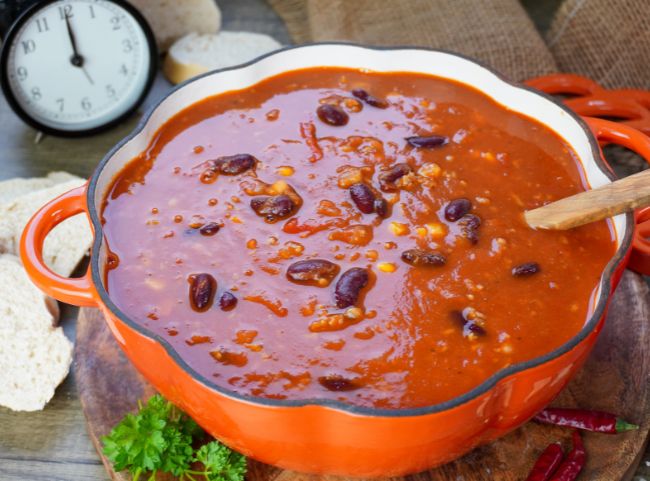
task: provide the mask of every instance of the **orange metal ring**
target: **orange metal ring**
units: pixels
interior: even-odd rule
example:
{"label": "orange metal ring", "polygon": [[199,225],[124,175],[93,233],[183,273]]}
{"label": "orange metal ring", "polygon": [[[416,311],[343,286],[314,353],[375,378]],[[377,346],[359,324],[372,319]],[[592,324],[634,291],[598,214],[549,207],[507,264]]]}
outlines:
{"label": "orange metal ring", "polygon": [[[578,114],[583,116],[599,141],[603,145],[614,143],[624,146],[638,153],[650,163],[650,109],[650,91],[630,89],[607,90],[588,78],[571,74],[555,74],[528,80],[525,84],[549,94],[569,96],[562,101]],[[650,242],[647,238],[650,233],[650,207],[636,212],[636,228],[628,268],[650,276]],[[593,117],[615,118],[620,122],[613,122]]]}
{"label": "orange metal ring", "polygon": [[82,278],[66,278],[57,274],[45,265],[42,252],[44,241],[49,232],[60,223],[71,216],[87,211],[86,200],[86,184],[68,192],[54,199],[40,209],[31,219],[26,226],[21,238],[20,247],[21,256],[26,270],[33,282],[43,291],[50,296],[63,302],[79,306],[97,306],[96,293],[88,270]]}
{"label": "orange metal ring", "polygon": [[607,90],[588,78],[572,74],[555,74],[526,80],[527,85],[552,95],[561,95],[568,96],[563,101],[567,106],[582,116],[603,117],[610,119],[620,119],[620,122],[637,129],[650,136],[650,91],[634,89],[625,89]]}

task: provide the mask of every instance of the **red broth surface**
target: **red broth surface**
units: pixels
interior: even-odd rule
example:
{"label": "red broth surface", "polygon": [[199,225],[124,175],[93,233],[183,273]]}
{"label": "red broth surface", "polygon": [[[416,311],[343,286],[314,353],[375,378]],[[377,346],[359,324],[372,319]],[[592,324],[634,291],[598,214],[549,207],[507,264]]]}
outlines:
{"label": "red broth surface", "polygon": [[[472,88],[443,79],[410,73],[378,74],[330,67],[289,72],[266,80],[250,88],[209,98],[184,109],[162,127],[149,147],[117,175],[103,206],[104,231],[110,251],[106,281],[111,298],[131,319],[166,339],[193,369],[219,385],[242,394],[279,399],[335,399],[358,405],[400,409],[424,406],[451,399],[472,389],[501,368],[548,353],[573,337],[586,322],[601,273],[616,249],[611,230],[605,221],[564,232],[533,231],[523,222],[522,211],[586,189],[574,153],[561,138],[537,122],[502,107]],[[292,263],[311,259],[328,260],[331,280],[321,272],[309,286],[286,277]],[[369,276],[366,284],[345,308],[336,293],[344,271],[359,267]],[[223,175],[223,157],[246,153],[256,159],[253,167],[236,175]],[[251,202],[262,212],[287,191],[297,199],[291,212],[276,212],[276,219],[259,216]],[[397,164],[407,164],[412,173],[387,184],[386,172]],[[238,300],[232,310],[221,310],[220,298],[227,291]],[[450,202],[462,198],[470,202],[461,201],[455,214],[466,214],[459,220],[446,213]],[[353,183],[363,183],[355,200],[350,190]],[[367,212],[368,193],[379,202]],[[408,137],[433,135],[443,139],[413,140]]]}

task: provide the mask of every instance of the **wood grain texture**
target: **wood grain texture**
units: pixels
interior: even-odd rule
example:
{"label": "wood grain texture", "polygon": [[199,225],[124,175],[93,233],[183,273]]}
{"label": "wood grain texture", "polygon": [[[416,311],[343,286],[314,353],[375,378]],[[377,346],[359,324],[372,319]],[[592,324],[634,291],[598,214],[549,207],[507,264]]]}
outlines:
{"label": "wood grain texture", "polygon": [[530,227],[534,228],[564,230],[607,218],[625,212],[650,205],[650,170],[646,170],[603,186],[561,199],[524,213],[525,219]]}
{"label": "wood grain texture", "polygon": [[[649,288],[639,275],[626,271],[613,300],[607,322],[594,351],[581,372],[560,395],[554,404],[558,406],[590,408],[614,412],[640,425],[640,430],[615,436],[586,433],[584,439],[589,456],[586,470],[580,479],[595,481],[616,481],[628,479],[638,463],[645,446],[650,426],[650,327],[648,317],[650,313]],[[110,334],[99,310],[83,308],[78,321],[75,370],[81,403],[87,418],[89,434],[94,441],[107,434],[115,423],[136,406],[137,400],[147,398],[154,391],[126,360]],[[560,440],[569,448],[570,430],[533,423],[529,423],[504,438],[476,450],[459,460],[436,469],[408,477],[412,481],[477,481],[490,480],[517,481],[525,478],[535,458],[551,442]],[[307,475],[278,469],[251,460],[248,481],[344,481],[336,477]],[[114,472],[106,463],[113,480],[128,481],[128,474]]]}

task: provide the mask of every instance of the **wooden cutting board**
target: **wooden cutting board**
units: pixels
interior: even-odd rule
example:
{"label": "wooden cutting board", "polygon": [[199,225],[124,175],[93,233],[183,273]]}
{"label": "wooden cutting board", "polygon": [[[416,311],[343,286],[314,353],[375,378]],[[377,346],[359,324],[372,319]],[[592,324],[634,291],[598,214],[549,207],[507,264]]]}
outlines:
{"label": "wooden cutting board", "polygon": [[[615,481],[631,479],[645,448],[650,427],[650,291],[641,276],[627,271],[614,297],[606,324],[593,353],[580,373],[561,394],[553,405],[598,409],[614,412],[642,427],[637,431],[616,435],[586,433],[583,437],[589,457],[586,468],[579,479],[593,481]],[[112,337],[99,311],[95,309],[82,309],[78,321],[74,369],[89,433],[100,454],[99,440],[129,411],[134,409],[138,399],[145,399],[156,392],[129,363]],[[569,448],[570,430],[529,423],[507,436],[475,450],[459,460],[438,468],[408,477],[412,481],[523,481],[540,452],[551,442],[560,440]],[[250,460],[247,480],[252,481],[343,481],[331,476],[312,476],[279,469]],[[109,475],[116,481],[126,481],[130,479],[127,473],[115,473],[107,460],[101,456]],[[160,481],[174,479],[159,477]]]}

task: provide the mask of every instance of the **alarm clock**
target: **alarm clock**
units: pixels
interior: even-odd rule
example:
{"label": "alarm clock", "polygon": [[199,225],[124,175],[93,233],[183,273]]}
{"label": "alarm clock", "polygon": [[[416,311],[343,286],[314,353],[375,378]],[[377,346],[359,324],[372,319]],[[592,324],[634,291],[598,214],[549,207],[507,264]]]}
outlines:
{"label": "alarm clock", "polygon": [[156,74],[158,57],[154,36],[147,22],[135,7],[122,0],[19,0],[11,7],[21,6],[21,12],[12,11],[3,0],[0,4],[0,14],[5,16],[0,25],[9,25],[3,41],[0,57],[2,89],[11,107],[26,123],[43,132],[63,136],[75,136],[95,133],[117,124],[134,111],[142,102],[150,89]]}

